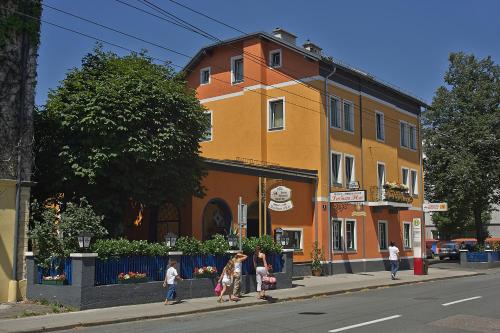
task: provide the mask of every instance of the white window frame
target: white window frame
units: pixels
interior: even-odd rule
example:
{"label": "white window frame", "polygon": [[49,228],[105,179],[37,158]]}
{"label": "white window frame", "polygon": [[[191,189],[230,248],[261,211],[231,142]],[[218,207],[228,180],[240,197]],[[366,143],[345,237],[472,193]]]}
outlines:
{"label": "white window frame", "polygon": [[201,140],[201,142],[209,142],[213,141],[213,112],[212,110],[208,110],[204,112],[206,114],[210,114],[210,125],[209,138],[207,137],[203,137]]}
{"label": "white window frame", "polygon": [[[343,128],[344,132],[351,133],[349,134],[354,134],[355,132],[355,124],[354,107],[354,103],[348,100],[342,100],[342,112]],[[351,109],[351,115],[350,120],[352,124],[352,131],[348,129],[346,129],[345,116],[345,104],[346,104],[350,105]]]}
{"label": "white window frame", "polygon": [[[408,141],[409,145],[409,149],[415,151],[417,150],[417,133],[416,126],[409,124],[409,136]],[[412,130],[414,131],[413,140],[412,139]]]}
{"label": "white window frame", "polygon": [[[379,252],[387,252],[389,247],[389,241],[388,222],[385,220],[378,220],[377,227],[377,236],[378,242]],[[379,231],[380,233],[380,225],[383,224],[386,226],[384,227],[385,233],[385,240],[386,246],[385,248],[381,248],[380,246],[381,241]]]}
{"label": "white window frame", "polygon": [[[282,54],[282,50],[280,49],[274,49],[276,50],[271,50],[269,53],[269,67],[274,68],[278,68],[282,67],[283,59]],[[273,65],[272,63],[273,55],[277,53],[279,53],[280,57],[280,61],[279,65]]]}
{"label": "white window frame", "polygon": [[[409,177],[410,187],[410,194],[415,197],[418,197],[419,192],[418,171],[414,169],[410,169]],[[413,182],[412,174],[416,175],[415,176],[415,182]]]}
{"label": "white window frame", "polygon": [[[402,167],[401,170],[401,183],[409,187],[407,188],[410,189],[410,169],[406,167]],[[406,169],[407,173],[406,182],[405,181],[404,172]]]}
{"label": "white window frame", "polygon": [[[344,248],[343,241],[344,237],[343,236],[343,219],[337,218],[333,218],[331,219],[332,227],[332,249],[333,251],[344,252]],[[339,247],[337,250],[335,247],[335,236],[334,232],[335,230],[334,225],[335,223],[339,223]]]}
{"label": "white window frame", "polygon": [[[286,118],[285,101],[285,97],[277,97],[279,98],[268,99],[267,102],[267,131],[270,132],[275,132],[284,131],[286,127]],[[271,102],[282,101],[283,107],[283,126],[281,127],[272,128],[270,127],[271,123]]]}
{"label": "white window frame", "polygon": [[[355,171],[356,167],[355,162],[355,156],[348,154],[344,154],[343,162],[344,162],[344,168],[345,184],[346,189],[351,181],[356,181],[356,175]],[[347,158],[351,158],[352,160],[352,165],[351,176],[352,180],[347,179],[347,165],[346,160]]]}
{"label": "white window frame", "polygon": [[[380,142],[385,142],[385,118],[384,113],[379,111],[375,111],[375,118],[376,140]],[[380,115],[381,117],[381,138],[379,138],[378,134],[378,120],[377,115]]]}
{"label": "white window frame", "polygon": [[[231,83],[232,85],[236,85],[241,83],[244,82],[244,69],[243,72],[242,79],[239,81],[235,81],[235,77],[234,72],[235,68],[234,63],[235,65],[235,61],[241,59],[243,62],[243,55],[239,55],[230,58],[231,72]],[[244,61],[243,64],[244,66]]]}
{"label": "white window frame", "polygon": [[[343,175],[344,171],[343,162],[343,154],[339,152],[331,150],[330,155],[330,163],[331,171],[330,169],[331,176],[331,180],[332,186],[343,186]],[[334,179],[332,158],[334,154],[335,155],[339,156],[340,163],[339,164],[339,169],[338,174],[339,172],[337,179]],[[339,180],[338,182],[336,181]]]}
{"label": "white window frame", "polygon": [[[336,96],[331,95],[329,100],[330,108],[329,113],[330,111],[330,127],[335,129],[342,130],[343,118],[343,110],[342,112],[343,106],[342,99]],[[339,125],[340,126],[334,126],[333,123],[333,105],[332,100],[334,100],[339,103],[338,104]]]}
{"label": "white window frame", "polygon": [[[377,184],[379,192],[381,196],[379,199],[379,201],[381,201],[385,199],[385,191],[384,186],[387,181],[387,171],[385,162],[377,161],[376,169],[377,171]],[[379,182],[380,177],[379,172],[379,165],[383,165],[384,175],[382,183],[381,185]]]}
{"label": "white window frame", "polygon": [[[417,129],[416,125],[413,124],[406,121],[404,121],[400,120],[400,125],[399,129],[400,137],[400,142],[399,144],[401,148],[404,148],[413,151],[417,151]],[[413,129],[415,134],[412,141],[411,139],[411,134],[410,134]],[[404,130],[401,134],[401,127],[403,124],[405,131]],[[403,137],[406,141],[406,145],[403,144]],[[415,148],[412,147],[414,144]]]}
{"label": "white window frame", "polygon": [[[412,249],[412,223],[410,222],[404,221],[403,224],[403,245],[404,249]],[[405,233],[405,226],[408,225],[409,227],[409,232],[408,239],[406,238]],[[406,243],[408,241],[409,246],[407,248]]]}
{"label": "white window frame", "polygon": [[[200,85],[207,85],[211,83],[211,67],[207,67],[200,69]],[[208,71],[208,82],[204,83],[203,80],[203,73],[206,71]]]}
{"label": "white window frame", "polygon": [[[344,246],[345,252],[356,252],[357,250],[357,223],[356,219],[346,218],[343,223],[344,227],[344,234],[343,239],[344,237]],[[347,224],[348,222],[352,222],[354,223],[354,227],[352,231],[353,235],[353,248],[349,249],[347,246]]]}
{"label": "white window frame", "polygon": [[294,249],[294,251],[303,251],[304,249],[304,229],[302,228],[293,228],[283,227],[282,229],[285,231],[298,231],[302,232],[299,234],[301,235],[300,240],[300,249]]}

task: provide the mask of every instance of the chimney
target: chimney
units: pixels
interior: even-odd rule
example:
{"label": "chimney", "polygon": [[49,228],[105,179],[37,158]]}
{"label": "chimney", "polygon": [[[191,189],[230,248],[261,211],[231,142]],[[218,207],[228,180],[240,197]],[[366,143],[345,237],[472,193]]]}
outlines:
{"label": "chimney", "polygon": [[305,43],[303,44],[303,48],[311,52],[316,54],[321,55],[322,48],[321,48],[317,45],[313,43],[308,39],[307,39]]}
{"label": "chimney", "polygon": [[277,27],[277,28],[272,31],[274,32],[272,32],[274,36],[283,40],[291,44],[296,45],[296,42],[297,36],[279,27]]}

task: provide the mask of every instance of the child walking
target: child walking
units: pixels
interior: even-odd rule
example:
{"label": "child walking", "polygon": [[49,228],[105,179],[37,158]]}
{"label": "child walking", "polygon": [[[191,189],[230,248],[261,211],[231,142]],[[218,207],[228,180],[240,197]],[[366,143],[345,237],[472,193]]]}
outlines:
{"label": "child walking", "polygon": [[229,302],[229,300],[234,301],[238,300],[231,295],[230,287],[232,283],[232,279],[234,272],[234,263],[231,259],[226,265],[223,270],[219,278],[218,283],[222,283],[221,284],[223,288],[219,297],[218,300],[219,304],[224,302],[223,297],[227,292]]}
{"label": "child walking", "polygon": [[174,300],[176,297],[176,280],[183,280],[178,274],[178,273],[175,267],[177,263],[175,260],[170,260],[169,265],[170,266],[167,271],[165,275],[165,279],[163,285],[164,288],[168,286],[166,297],[166,299],[164,303],[166,305],[172,304]]}

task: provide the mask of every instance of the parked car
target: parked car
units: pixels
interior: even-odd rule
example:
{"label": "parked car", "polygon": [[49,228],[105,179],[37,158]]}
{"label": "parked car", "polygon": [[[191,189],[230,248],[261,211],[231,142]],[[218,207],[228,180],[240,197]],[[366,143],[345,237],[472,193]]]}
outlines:
{"label": "parked car", "polygon": [[460,256],[459,247],[459,245],[455,243],[445,243],[441,245],[439,255],[439,259],[442,260],[446,258],[458,260]]}

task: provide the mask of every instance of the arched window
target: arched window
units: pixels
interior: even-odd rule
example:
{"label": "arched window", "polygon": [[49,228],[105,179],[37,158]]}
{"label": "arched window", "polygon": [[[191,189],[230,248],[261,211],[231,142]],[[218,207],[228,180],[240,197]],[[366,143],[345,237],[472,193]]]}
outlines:
{"label": "arched window", "polygon": [[221,199],[212,199],[206,204],[203,214],[203,239],[206,240],[212,238],[215,234],[228,235],[230,231],[232,220],[231,210],[225,201]]}
{"label": "arched window", "polygon": [[179,236],[180,226],[180,214],[178,208],[174,204],[170,203],[166,203],[159,207],[157,216],[156,231],[156,240],[159,242],[163,242],[167,233],[172,233]]}

